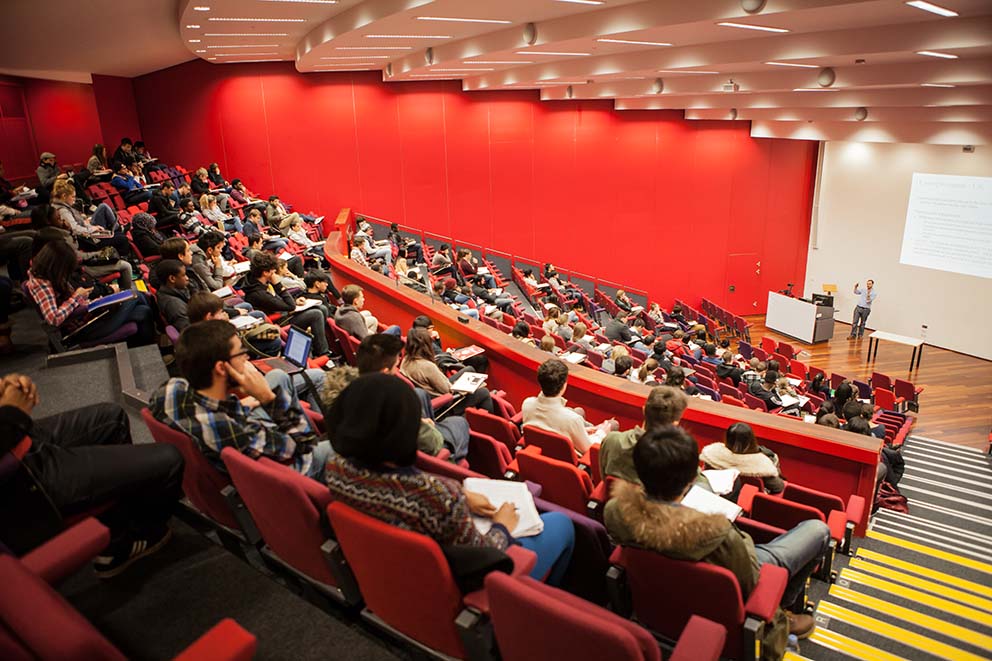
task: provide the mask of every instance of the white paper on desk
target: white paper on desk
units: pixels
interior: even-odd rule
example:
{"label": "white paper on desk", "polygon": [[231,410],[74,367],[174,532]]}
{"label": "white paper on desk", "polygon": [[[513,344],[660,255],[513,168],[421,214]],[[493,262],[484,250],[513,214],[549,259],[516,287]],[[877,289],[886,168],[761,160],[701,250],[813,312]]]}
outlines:
{"label": "white paper on desk", "polygon": [[783,407],[787,408],[797,406],[802,406],[809,401],[809,397],[801,396],[795,397],[788,394],[780,394],[778,398],[782,401]]}
{"label": "white paper on desk", "polygon": [[575,364],[580,364],[585,361],[588,357],[584,354],[579,352],[565,352],[560,355],[559,358],[568,362]]}
{"label": "white paper on desk", "polygon": [[222,299],[233,295],[233,290],[230,286],[226,286],[213,291],[212,293]]}
{"label": "white paper on desk", "polygon": [[314,307],[320,305],[320,301],[316,299],[306,299],[303,303],[296,306],[294,312],[301,312]]}
{"label": "white paper on desk", "polygon": [[236,262],[233,266],[234,273],[239,274],[247,273],[250,269],[250,261],[244,261],[242,262]]}
{"label": "white paper on desk", "polygon": [[592,445],[600,445],[607,434],[607,430],[601,427],[596,427],[593,431],[589,432],[587,429],[587,435]]}
{"label": "white paper on desk", "polygon": [[250,315],[240,315],[230,319],[230,323],[235,326],[239,330],[243,330],[252,327],[262,322],[258,319]]}
{"label": "white paper on desk", "polygon": [[636,305],[631,308],[631,313],[634,314],[638,313],[644,310],[643,306],[637,305]]}
{"label": "white paper on desk", "polygon": [[489,291],[494,295],[498,295],[497,296],[503,293],[503,289],[501,288],[494,288]]}
{"label": "white paper on desk", "polygon": [[490,272],[488,268],[484,267],[477,267],[477,273],[482,275],[486,275],[490,274]]}
{"label": "white paper on desk", "polygon": [[[525,537],[540,534],[543,530],[543,522],[536,508],[532,495],[524,483],[505,480],[497,480],[478,478],[466,478],[463,482],[463,490],[486,496],[492,505],[497,509],[504,503],[509,502],[515,505],[519,519],[516,528],[510,532],[513,537]],[[482,534],[486,534],[491,528],[492,520],[481,517],[473,516],[473,520],[477,530]]]}
{"label": "white paper on desk", "polygon": [[278,255],[278,258],[284,261],[290,261],[294,256],[293,254],[288,252],[289,251],[283,251],[282,253]]}
{"label": "white paper on desk", "polygon": [[794,387],[798,387],[802,382],[802,380],[789,377],[787,377],[788,382]]}
{"label": "white paper on desk", "polygon": [[487,304],[484,308],[484,312],[487,316],[498,310],[497,306],[493,305],[489,305]]}
{"label": "white paper on desk", "polygon": [[733,522],[743,512],[742,508],[730,501],[707,491],[697,486],[693,485],[680,504],[707,514],[721,514]]}
{"label": "white paper on desk", "polygon": [[612,347],[613,346],[609,343],[602,343],[597,345],[596,350],[600,353],[604,353]]}
{"label": "white paper on desk", "polygon": [[451,386],[451,390],[460,393],[468,394],[474,392],[485,383],[488,375],[484,373],[466,372],[461,375]]}
{"label": "white paper on desk", "polygon": [[718,495],[724,495],[732,492],[736,481],[741,472],[736,469],[735,468],[719,470],[713,469],[701,471],[707,479],[714,493]]}
{"label": "white paper on desk", "polygon": [[816,423],[816,415],[807,414],[803,416],[803,420],[805,423],[814,424]]}
{"label": "white paper on desk", "polygon": [[13,202],[14,201],[19,201],[33,198],[37,197],[37,193],[35,189],[29,189],[11,198]]}

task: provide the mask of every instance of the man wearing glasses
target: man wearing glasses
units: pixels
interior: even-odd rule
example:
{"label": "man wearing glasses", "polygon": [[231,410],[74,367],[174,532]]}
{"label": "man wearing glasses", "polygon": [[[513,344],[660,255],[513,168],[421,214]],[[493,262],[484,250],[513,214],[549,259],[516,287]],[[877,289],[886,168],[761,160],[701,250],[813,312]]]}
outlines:
{"label": "man wearing glasses", "polygon": [[288,374],[278,369],[271,370],[264,376],[252,365],[235,327],[227,321],[209,320],[192,325],[183,332],[176,347],[176,362],[182,376],[170,379],[151,396],[150,408],[156,419],[192,437],[200,451],[219,469],[224,470],[219,454],[226,447],[232,447],[252,458],[264,456],[289,466],[304,475],[321,480],[328,456],[333,452],[328,441],[319,442],[300,404]]}

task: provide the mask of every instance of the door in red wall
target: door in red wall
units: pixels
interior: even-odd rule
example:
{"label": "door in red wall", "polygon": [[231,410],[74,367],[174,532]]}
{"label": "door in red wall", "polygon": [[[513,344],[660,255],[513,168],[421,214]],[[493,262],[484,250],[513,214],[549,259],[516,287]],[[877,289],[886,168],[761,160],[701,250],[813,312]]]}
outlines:
{"label": "door in red wall", "polygon": [[727,258],[725,300],[727,309],[738,315],[746,315],[755,314],[759,308],[761,259],[757,253],[740,253],[738,254],[729,254]]}

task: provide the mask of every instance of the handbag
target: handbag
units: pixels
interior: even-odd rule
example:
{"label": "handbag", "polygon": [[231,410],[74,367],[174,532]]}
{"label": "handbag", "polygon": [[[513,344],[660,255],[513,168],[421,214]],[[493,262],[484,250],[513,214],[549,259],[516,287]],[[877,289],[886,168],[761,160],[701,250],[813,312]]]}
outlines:
{"label": "handbag", "polygon": [[117,250],[112,246],[105,246],[92,255],[83,260],[83,264],[87,266],[106,266],[115,264],[121,259]]}
{"label": "handbag", "polygon": [[909,513],[908,501],[906,497],[900,492],[898,488],[887,481],[884,481],[879,484],[874,503],[873,512],[880,508],[896,511],[902,513]]}

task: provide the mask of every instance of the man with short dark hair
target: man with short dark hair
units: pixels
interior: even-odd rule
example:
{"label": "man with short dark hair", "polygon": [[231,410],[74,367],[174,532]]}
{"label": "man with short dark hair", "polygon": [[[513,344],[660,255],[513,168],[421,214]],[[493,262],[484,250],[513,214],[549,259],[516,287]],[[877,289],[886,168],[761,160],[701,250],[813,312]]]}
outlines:
{"label": "man with short dark hair", "polygon": [[296,307],[305,303],[307,299],[301,297],[295,299],[281,287],[277,273],[278,261],[275,256],[261,251],[252,257],[250,269],[243,289],[246,301],[259,310],[267,314],[278,313],[287,313],[290,323],[295,327],[309,332],[313,339],[313,355],[318,356],[326,355],[329,351],[326,335],[326,318],[323,311],[318,306],[299,312],[295,312]]}
{"label": "man with short dark hair", "polygon": [[775,386],[779,377],[779,373],[769,368],[765,373],[761,382],[752,382],[749,386],[749,393],[765,401],[769,408],[782,407],[783,403],[775,391]]}
{"label": "man with short dark hair", "polygon": [[171,230],[177,228],[180,223],[180,208],[173,197],[174,185],[171,181],[165,180],[159,189],[153,193],[149,203],[148,212],[156,217],[156,227],[160,230]]}
{"label": "man with short dark hair", "polygon": [[[367,313],[362,312],[365,301],[364,292],[360,286],[353,284],[348,284],[341,291],[341,298],[343,305],[338,307],[334,315],[334,320],[337,326],[355,338],[362,339],[372,333],[370,329],[373,325],[367,321]],[[384,332],[391,335],[401,336],[402,332],[399,326],[394,325],[387,328]]]}
{"label": "man with short dark hair", "polygon": [[627,324],[629,314],[621,310],[614,318],[609,320],[605,326],[603,331],[606,337],[612,342],[619,341],[629,345],[634,339],[633,335]]}
{"label": "man with short dark hair", "polygon": [[[770,564],[785,568],[789,573],[789,580],[781,602],[782,608],[798,610],[806,581],[829,547],[830,529],[820,520],[806,520],[766,544],[755,546],[751,538],[720,514],[706,514],[681,504],[697,476],[699,458],[697,442],[687,433],[677,426],[664,426],[646,432],[638,441],[633,454],[634,464],[642,486],[620,481],[614,489],[614,497],[605,506],[604,521],[613,539],[624,545],[633,545],[653,550],[675,559],[710,563],[730,570],[736,576],[745,601],[756,585],[761,564]],[[764,636],[762,658],[781,658],[789,632],[803,639],[813,633],[814,623],[811,615],[778,612]]]}
{"label": "man with short dark hair", "polygon": [[[331,450],[328,441],[318,442],[286,372],[275,368],[263,376],[252,364],[234,326],[222,320],[209,320],[192,325],[183,332],[176,347],[176,361],[181,377],[170,379],[153,394],[149,406],[156,419],[192,437],[200,451],[220,470],[226,470],[220,458],[221,451],[226,447],[232,447],[252,458],[265,456],[316,479],[320,479]],[[240,388],[247,397],[242,401],[232,392]]]}
{"label": "man with short dark hair", "polygon": [[192,260],[192,268],[212,292],[223,287],[226,274],[222,253],[226,243],[226,237],[218,231],[211,230],[203,233],[197,238],[195,246],[191,246]]}
{"label": "man with short dark hair", "polygon": [[333,317],[337,309],[337,303],[340,298],[340,293],[334,286],[329,274],[319,269],[311,269],[304,277],[305,291],[301,294],[305,298],[319,301],[326,317]]}
{"label": "man with short dark hair", "polygon": [[542,392],[535,397],[526,398],[521,407],[524,425],[531,425],[564,435],[570,439],[576,452],[581,455],[588,451],[593,442],[587,431],[587,423],[584,418],[584,412],[580,409],[568,408],[563,396],[567,388],[568,370],[567,364],[556,358],[551,358],[540,365],[537,371],[537,379]]}
{"label": "man with short dark hair", "polygon": [[631,482],[639,483],[633,463],[633,451],[639,437],[648,431],[667,425],[677,425],[688,405],[688,397],[682,390],[668,386],[661,385],[653,387],[645,401],[643,408],[644,420],[642,426],[625,431],[618,431],[607,434],[600,447],[600,464],[603,477],[610,476]]}
{"label": "man with short dark hair", "polygon": [[741,369],[734,364],[734,354],[729,350],[725,350],[722,355],[722,359],[716,366],[716,374],[718,378],[730,378],[736,388],[739,384],[743,373]]}
{"label": "man with short dark hair", "polygon": [[190,324],[187,308],[190,300],[189,279],[186,274],[186,266],[178,260],[172,259],[163,259],[156,266],[156,272],[159,285],[157,296],[158,305],[166,324],[174,327],[180,332],[186,329]]}

